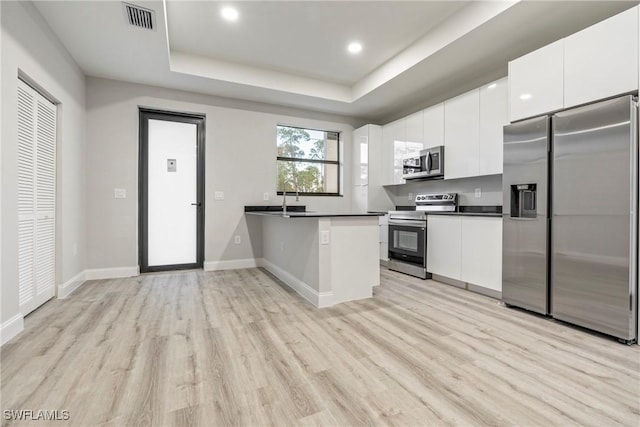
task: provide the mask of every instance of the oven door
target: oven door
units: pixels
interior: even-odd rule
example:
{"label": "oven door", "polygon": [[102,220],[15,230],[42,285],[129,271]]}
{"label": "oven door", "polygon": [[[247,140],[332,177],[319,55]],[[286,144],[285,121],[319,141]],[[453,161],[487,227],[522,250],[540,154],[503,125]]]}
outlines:
{"label": "oven door", "polygon": [[389,258],[422,266],[426,266],[426,226],[424,221],[395,221],[389,220]]}

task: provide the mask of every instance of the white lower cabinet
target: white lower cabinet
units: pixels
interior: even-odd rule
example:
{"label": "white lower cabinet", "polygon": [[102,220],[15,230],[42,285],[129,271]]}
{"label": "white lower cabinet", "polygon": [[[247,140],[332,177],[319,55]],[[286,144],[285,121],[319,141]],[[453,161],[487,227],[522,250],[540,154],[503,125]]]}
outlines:
{"label": "white lower cabinet", "polygon": [[461,249],[461,280],[468,283],[500,292],[502,288],[501,284],[502,248],[502,218],[478,217],[463,217],[461,223],[461,233],[463,243]]}
{"label": "white lower cabinet", "polygon": [[389,261],[388,250],[388,214],[380,217],[379,216],[380,238],[380,259],[384,261]]}
{"label": "white lower cabinet", "polygon": [[430,273],[465,282],[472,285],[489,289],[493,291],[501,292],[502,248],[502,218],[444,215],[430,215],[428,219],[427,240],[427,269]]}
{"label": "white lower cabinet", "polygon": [[439,215],[429,215],[427,226],[427,270],[431,273],[455,279],[460,281],[461,266],[460,259],[461,245],[461,216]]}

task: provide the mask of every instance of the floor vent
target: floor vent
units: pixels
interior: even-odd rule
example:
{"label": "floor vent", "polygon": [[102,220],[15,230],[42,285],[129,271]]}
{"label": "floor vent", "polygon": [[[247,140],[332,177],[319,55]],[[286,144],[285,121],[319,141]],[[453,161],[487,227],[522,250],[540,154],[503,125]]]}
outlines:
{"label": "floor vent", "polygon": [[154,11],[147,9],[131,4],[123,3],[124,11],[129,25],[140,28],[150,30],[155,30],[155,15]]}

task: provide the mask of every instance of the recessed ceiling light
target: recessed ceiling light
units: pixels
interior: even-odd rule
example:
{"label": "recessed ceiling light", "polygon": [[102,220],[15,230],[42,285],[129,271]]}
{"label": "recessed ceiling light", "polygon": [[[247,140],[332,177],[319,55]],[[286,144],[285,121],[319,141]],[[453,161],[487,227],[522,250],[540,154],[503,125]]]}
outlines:
{"label": "recessed ceiling light", "polygon": [[520,97],[521,100],[527,100],[532,98],[532,95],[529,93],[523,93],[525,94],[521,94]]}
{"label": "recessed ceiling light", "polygon": [[229,21],[236,22],[239,16],[239,15],[237,10],[233,8],[229,7],[226,7],[221,10],[221,16],[225,19]]}
{"label": "recessed ceiling light", "polygon": [[353,42],[349,44],[347,49],[350,53],[355,54],[360,53],[362,50],[362,46],[360,43],[356,42]]}
{"label": "recessed ceiling light", "polygon": [[493,89],[497,87],[497,83],[493,83],[487,86],[489,87],[486,88],[490,89]]}

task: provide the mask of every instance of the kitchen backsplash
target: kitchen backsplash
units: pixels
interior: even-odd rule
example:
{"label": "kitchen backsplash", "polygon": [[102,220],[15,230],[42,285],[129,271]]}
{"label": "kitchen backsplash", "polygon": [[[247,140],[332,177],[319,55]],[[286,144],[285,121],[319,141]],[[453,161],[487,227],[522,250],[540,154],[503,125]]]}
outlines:
{"label": "kitchen backsplash", "polygon": [[[414,205],[413,197],[417,194],[452,192],[458,193],[459,205],[502,205],[502,175],[489,175],[477,177],[446,180],[418,181],[394,187],[395,205]],[[475,190],[480,188],[480,198],[475,197]],[[407,197],[412,194],[411,200]]]}

